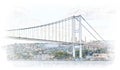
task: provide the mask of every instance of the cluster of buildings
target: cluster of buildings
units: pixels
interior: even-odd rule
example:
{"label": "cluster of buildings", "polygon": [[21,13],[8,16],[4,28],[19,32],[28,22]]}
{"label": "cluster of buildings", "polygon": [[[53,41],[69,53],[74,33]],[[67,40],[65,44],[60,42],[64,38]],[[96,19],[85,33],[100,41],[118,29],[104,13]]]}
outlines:
{"label": "cluster of buildings", "polygon": [[113,52],[112,46],[113,47],[112,45],[111,47],[107,41],[106,42],[100,41],[91,41],[93,42],[89,42],[85,44],[84,44],[83,48],[83,52],[84,50],[88,50],[88,52],[86,56],[85,57],[86,60],[92,60],[97,61],[102,60],[103,61],[110,60],[114,59],[112,58]]}
{"label": "cluster of buildings", "polygon": [[15,43],[17,44],[8,45],[8,49],[7,47],[8,51],[7,49],[8,59],[11,60],[44,60],[42,61],[47,60],[57,60],[55,57],[54,53],[60,51],[58,52],[63,52],[68,51],[66,52],[70,53],[70,47],[66,47],[62,46],[60,47],[56,47],[55,45],[52,47],[48,47],[48,44],[46,43]]}
{"label": "cluster of buildings", "polygon": [[[60,45],[62,46],[55,44],[56,45],[45,43],[17,43],[9,45],[8,46],[7,51],[8,55],[8,59],[11,60],[32,60],[49,61],[54,60],[52,61],[57,60],[74,60],[72,56],[72,46],[68,45]],[[104,43],[99,41],[100,42],[96,41],[92,41],[92,42],[85,43],[82,48],[82,53],[83,57],[82,60],[97,60],[95,61],[102,60],[110,60],[111,57],[110,52],[111,54],[110,48],[111,47],[109,47],[105,44]],[[57,58],[59,57],[60,59]]]}

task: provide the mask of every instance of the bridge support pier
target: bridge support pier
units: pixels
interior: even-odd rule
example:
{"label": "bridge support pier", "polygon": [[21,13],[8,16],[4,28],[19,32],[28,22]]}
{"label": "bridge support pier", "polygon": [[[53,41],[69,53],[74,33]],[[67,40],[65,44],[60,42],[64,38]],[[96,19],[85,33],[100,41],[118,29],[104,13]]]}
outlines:
{"label": "bridge support pier", "polygon": [[76,25],[75,20],[75,16],[73,16],[72,23],[72,40],[73,44],[72,45],[73,49],[73,53],[71,54],[73,54],[73,58],[75,58],[75,43],[74,45],[75,39],[75,23]]}
{"label": "bridge support pier", "polygon": [[[82,59],[82,25],[81,25],[81,16],[73,16],[73,19],[72,19],[72,41],[73,43],[77,42],[77,37],[78,37],[79,43],[80,45],[79,45],[79,58]],[[73,46],[73,58],[75,58],[75,44],[72,45]],[[76,19],[78,19],[79,21],[78,23],[76,23]],[[78,35],[78,36],[77,35]],[[77,36],[77,37],[76,37]]]}
{"label": "bridge support pier", "polygon": [[80,45],[79,48],[79,58],[82,59],[82,45]]}
{"label": "bridge support pier", "polygon": [[75,46],[73,44],[73,58],[75,58]]}
{"label": "bridge support pier", "polygon": [[79,29],[78,27],[79,31],[78,29],[79,33],[78,31],[79,35],[79,44],[80,42],[79,51],[79,58],[82,59],[82,27],[81,20],[81,16],[79,16],[78,20],[79,18]]}

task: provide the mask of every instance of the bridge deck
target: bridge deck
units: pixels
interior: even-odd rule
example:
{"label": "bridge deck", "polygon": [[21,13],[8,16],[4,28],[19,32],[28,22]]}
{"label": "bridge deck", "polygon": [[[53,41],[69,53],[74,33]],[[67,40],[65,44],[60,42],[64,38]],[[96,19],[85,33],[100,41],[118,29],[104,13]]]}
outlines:
{"label": "bridge deck", "polygon": [[[55,43],[64,44],[68,44],[66,45],[71,44],[80,45],[80,43],[76,42],[69,42],[61,41],[49,40],[42,39],[32,38],[20,37],[7,36],[10,38],[23,40],[27,40],[38,41],[50,42]],[[82,43],[81,43],[82,45],[84,44]]]}

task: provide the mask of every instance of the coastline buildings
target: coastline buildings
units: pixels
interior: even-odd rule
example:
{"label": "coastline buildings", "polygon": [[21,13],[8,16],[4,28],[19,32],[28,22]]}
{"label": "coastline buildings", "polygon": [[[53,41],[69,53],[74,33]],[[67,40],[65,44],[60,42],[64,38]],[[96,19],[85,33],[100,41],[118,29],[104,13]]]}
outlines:
{"label": "coastline buildings", "polygon": [[[72,56],[72,46],[68,45],[60,45],[56,44],[44,43],[16,43],[14,44],[6,46],[8,47],[7,49],[8,59],[11,60],[33,60],[37,61],[35,60],[42,61],[49,61],[53,60],[51,61],[58,60],[68,60],[70,61],[75,59]],[[91,41],[93,42],[88,42],[84,44],[82,48],[83,60],[94,60],[92,61],[97,60],[95,61],[100,60],[110,60],[110,56],[112,55],[108,55],[111,53],[110,48],[107,44],[106,46],[106,43],[99,41]],[[76,58],[79,58],[77,57],[79,54],[78,48],[77,47],[76,50]]]}

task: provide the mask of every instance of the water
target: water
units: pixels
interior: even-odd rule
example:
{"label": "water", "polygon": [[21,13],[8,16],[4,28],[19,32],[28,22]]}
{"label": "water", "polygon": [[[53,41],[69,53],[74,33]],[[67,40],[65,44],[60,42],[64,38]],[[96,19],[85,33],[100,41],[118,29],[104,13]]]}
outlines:
{"label": "water", "polygon": [[52,67],[61,66],[59,67],[64,66],[62,67],[66,66],[64,67],[69,66],[81,66],[79,67],[84,66],[82,67],[87,66],[104,66],[102,67],[107,66],[113,63],[111,62],[113,61],[8,61],[11,63],[15,66],[20,67]]}

